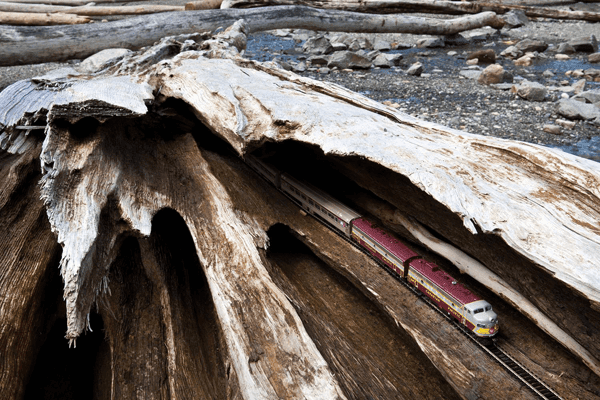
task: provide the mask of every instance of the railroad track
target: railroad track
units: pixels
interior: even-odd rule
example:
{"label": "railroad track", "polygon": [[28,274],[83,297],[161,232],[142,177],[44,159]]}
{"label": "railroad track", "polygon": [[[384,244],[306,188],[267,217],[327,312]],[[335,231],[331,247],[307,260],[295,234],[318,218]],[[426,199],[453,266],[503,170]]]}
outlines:
{"label": "railroad track", "polygon": [[434,304],[427,296],[420,292],[387,266],[383,264],[376,258],[359,246],[336,229],[332,229],[328,222],[310,213],[306,213],[327,226],[340,237],[368,256],[387,271],[395,280],[399,282],[407,288],[415,295],[419,297],[433,309],[445,318],[462,333],[499,364],[520,382],[524,385],[536,396],[541,399],[548,400],[563,400],[563,398],[550,388],[539,378],[516,360],[500,347],[492,339],[488,343],[484,343],[478,339],[475,335]]}
{"label": "railroad track", "polygon": [[[543,381],[512,357],[491,339],[488,344],[481,341],[461,324],[445,313],[438,307],[426,296],[420,292],[399,276],[387,266],[383,265],[389,274],[429,305],[433,309],[449,321],[456,328],[499,364],[525,386],[535,395],[540,399],[549,400],[564,400],[560,396],[543,382]],[[380,265],[382,265],[376,258],[365,252]]]}

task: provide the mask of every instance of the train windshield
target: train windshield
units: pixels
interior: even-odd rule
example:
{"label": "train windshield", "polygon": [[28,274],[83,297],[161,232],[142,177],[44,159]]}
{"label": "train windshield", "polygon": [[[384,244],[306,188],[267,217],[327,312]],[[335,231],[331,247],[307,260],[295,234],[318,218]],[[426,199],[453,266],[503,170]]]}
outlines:
{"label": "train windshield", "polygon": [[483,308],[479,308],[474,310],[474,314],[480,313],[485,311],[484,310]]}

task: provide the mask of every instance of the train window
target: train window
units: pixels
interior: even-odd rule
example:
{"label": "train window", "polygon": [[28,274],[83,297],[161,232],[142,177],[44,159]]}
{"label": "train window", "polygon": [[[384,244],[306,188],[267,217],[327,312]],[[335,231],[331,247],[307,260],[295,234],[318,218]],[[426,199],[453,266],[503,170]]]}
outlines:
{"label": "train window", "polygon": [[474,314],[480,313],[484,311],[484,310],[483,308],[479,308],[475,310],[474,309]]}
{"label": "train window", "polygon": [[491,305],[489,305],[485,307],[485,311],[490,311],[492,309]]}

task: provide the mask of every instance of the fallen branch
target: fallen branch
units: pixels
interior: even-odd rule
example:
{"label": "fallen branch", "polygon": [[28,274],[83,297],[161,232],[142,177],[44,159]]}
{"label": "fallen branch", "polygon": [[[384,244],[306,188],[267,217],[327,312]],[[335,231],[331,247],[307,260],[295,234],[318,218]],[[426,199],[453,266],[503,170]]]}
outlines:
{"label": "fallen branch", "polygon": [[514,9],[523,10],[528,17],[537,17],[594,21],[600,21],[600,13],[581,11],[564,11],[540,7],[513,5],[501,5],[493,3],[480,3],[456,1],[420,0],[321,0],[314,1],[309,0],[224,0],[220,8],[246,8],[279,5],[290,5],[294,4],[305,5],[325,9],[335,9],[349,11],[369,13],[436,13],[457,15],[466,14],[474,14],[486,11],[491,11],[502,14]]}
{"label": "fallen branch", "polygon": [[134,49],[149,45],[166,36],[214,30],[219,27],[230,25],[240,19],[245,19],[250,32],[287,28],[296,28],[333,31],[373,33],[400,33],[448,35],[485,26],[501,27],[502,23],[493,12],[489,12],[447,20],[422,18],[399,15],[371,15],[333,10],[322,10],[301,6],[285,6],[242,10],[235,9],[223,10],[190,11],[155,14],[81,27],[66,27],[58,34],[54,29],[41,27],[35,28],[0,27],[0,65],[17,65],[84,58],[106,48],[120,47]]}
{"label": "fallen branch", "polygon": [[[13,25],[43,26],[46,25],[61,25],[84,24],[90,22],[89,18],[69,14],[57,13],[48,14],[36,13],[6,12],[0,12],[0,24]],[[0,61],[0,65],[9,65],[12,63],[5,64]]]}
{"label": "fallen branch", "polygon": [[152,5],[130,6],[83,6],[79,7],[59,6],[40,4],[30,4],[18,3],[0,2],[0,11],[23,13],[57,13],[72,14],[88,16],[126,15],[135,15],[177,11],[182,11],[186,8],[182,6]]}

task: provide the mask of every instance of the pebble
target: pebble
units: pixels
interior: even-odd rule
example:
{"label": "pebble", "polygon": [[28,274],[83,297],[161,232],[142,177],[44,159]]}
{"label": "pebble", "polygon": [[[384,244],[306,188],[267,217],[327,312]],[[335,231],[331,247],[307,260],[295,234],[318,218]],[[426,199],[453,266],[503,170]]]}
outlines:
{"label": "pebble", "polygon": [[415,62],[406,72],[407,74],[415,76],[421,76],[421,75],[423,71],[423,64],[419,62]]}
{"label": "pebble", "polygon": [[569,121],[561,119],[556,119],[555,122],[557,124],[564,127],[569,129],[573,129],[576,125],[576,122],[574,121]]}
{"label": "pebble", "polygon": [[479,61],[477,58],[473,58],[475,59],[470,59],[466,61],[466,64],[469,65],[477,65]]}
{"label": "pebble", "polygon": [[557,135],[561,134],[561,130],[559,126],[550,124],[547,124],[543,126],[543,131],[549,133]]}
{"label": "pebble", "polygon": [[514,61],[514,65],[519,66],[530,66],[532,65],[532,61],[531,57],[526,55]]}
{"label": "pebble", "polygon": [[568,55],[564,54],[556,54],[555,57],[556,60],[563,61],[569,60],[571,58]]}

